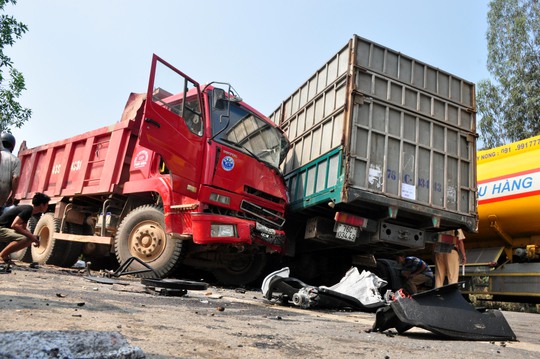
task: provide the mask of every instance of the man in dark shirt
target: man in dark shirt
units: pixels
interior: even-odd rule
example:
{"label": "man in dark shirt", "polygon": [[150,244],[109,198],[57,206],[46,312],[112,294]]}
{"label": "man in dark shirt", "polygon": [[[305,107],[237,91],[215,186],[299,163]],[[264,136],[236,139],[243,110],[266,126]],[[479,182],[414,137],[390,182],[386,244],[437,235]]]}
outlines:
{"label": "man in dark shirt", "polygon": [[0,216],[0,242],[10,242],[0,253],[0,259],[5,263],[11,263],[10,254],[30,246],[33,243],[39,246],[39,239],[27,229],[27,223],[31,216],[40,213],[46,212],[47,210],[50,197],[42,193],[37,193],[33,196],[32,205],[19,205],[11,208]]}
{"label": "man in dark shirt", "polygon": [[419,285],[429,288],[433,287],[434,276],[433,273],[429,267],[422,259],[412,256],[398,256],[398,262],[402,265],[401,274],[406,281],[405,288],[410,294],[417,294]]}

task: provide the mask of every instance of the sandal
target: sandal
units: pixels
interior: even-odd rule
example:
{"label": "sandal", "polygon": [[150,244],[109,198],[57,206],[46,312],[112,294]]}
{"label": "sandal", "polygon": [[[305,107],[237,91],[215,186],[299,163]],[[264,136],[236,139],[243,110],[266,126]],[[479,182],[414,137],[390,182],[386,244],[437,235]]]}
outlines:
{"label": "sandal", "polygon": [[5,258],[2,258],[3,262],[3,264],[9,265],[13,265],[15,264],[11,258],[9,257]]}

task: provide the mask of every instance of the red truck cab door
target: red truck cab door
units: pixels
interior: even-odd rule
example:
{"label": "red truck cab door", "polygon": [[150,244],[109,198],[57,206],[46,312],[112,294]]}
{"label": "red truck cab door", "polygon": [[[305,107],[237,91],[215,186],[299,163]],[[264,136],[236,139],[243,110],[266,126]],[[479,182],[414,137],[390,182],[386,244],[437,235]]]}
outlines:
{"label": "red truck cab door", "polygon": [[172,180],[173,191],[191,197],[196,198],[201,180],[204,149],[204,143],[203,134],[205,121],[200,87],[198,83],[157,56],[153,55],[152,63],[142,125],[139,137],[140,144],[157,153],[161,156],[167,167]]}

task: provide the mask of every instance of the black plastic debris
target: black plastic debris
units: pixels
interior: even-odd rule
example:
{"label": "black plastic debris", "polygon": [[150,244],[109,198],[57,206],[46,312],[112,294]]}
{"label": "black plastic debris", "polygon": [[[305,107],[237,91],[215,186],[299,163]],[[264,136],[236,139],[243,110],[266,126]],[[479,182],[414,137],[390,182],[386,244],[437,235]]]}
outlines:
{"label": "black plastic debris", "polygon": [[177,279],[171,279],[167,278],[163,279],[142,278],[141,283],[146,286],[148,292],[158,295],[163,296],[183,296],[187,294],[187,290],[205,290],[208,288],[208,284],[204,282],[191,281],[187,280]]}
{"label": "black plastic debris", "polygon": [[377,310],[376,315],[376,320],[373,326],[373,331],[383,331],[394,328],[401,334],[415,326],[427,330],[447,339],[486,341],[515,341],[516,337],[500,310],[478,310],[471,304],[466,301],[459,290],[460,283],[445,286],[417,294],[410,297],[401,297],[384,307]]}

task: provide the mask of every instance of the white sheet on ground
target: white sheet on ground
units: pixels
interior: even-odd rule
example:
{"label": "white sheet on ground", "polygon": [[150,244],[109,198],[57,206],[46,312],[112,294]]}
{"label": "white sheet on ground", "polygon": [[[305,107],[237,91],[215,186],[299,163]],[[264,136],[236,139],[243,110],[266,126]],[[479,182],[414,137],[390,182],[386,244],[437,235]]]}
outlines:
{"label": "white sheet on ground", "polygon": [[375,307],[385,303],[385,301],[379,292],[379,288],[387,285],[387,281],[384,280],[372,273],[364,270],[360,274],[356,267],[352,267],[338,283],[330,287],[325,287],[331,290],[356,298],[366,307]]}

